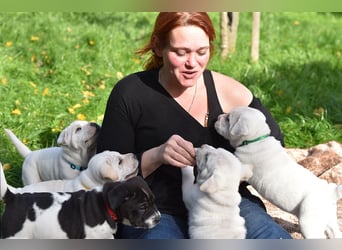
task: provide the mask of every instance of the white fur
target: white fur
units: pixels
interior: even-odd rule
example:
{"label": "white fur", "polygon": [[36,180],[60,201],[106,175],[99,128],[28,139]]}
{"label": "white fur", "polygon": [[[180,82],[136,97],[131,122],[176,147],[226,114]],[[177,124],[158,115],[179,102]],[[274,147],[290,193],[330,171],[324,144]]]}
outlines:
{"label": "white fur", "polygon": [[[53,180],[30,184],[20,188],[14,188],[10,186],[9,187],[13,193],[42,192],[72,192],[85,189],[85,190],[92,189],[98,186],[102,186],[107,181],[122,181],[137,175],[138,171],[138,162],[134,154],[130,153],[126,154],[121,154],[114,151],[104,151],[93,156],[89,161],[88,168],[80,173],[79,175],[72,179],[66,180]],[[7,185],[6,181],[3,177],[3,171],[1,166],[1,198],[4,194],[2,192],[7,189]]]}
{"label": "white fur", "polygon": [[99,125],[85,121],[77,121],[79,120],[73,122],[60,133],[57,141],[58,147],[53,147],[32,151],[15,136],[9,129],[5,129],[5,131],[17,149],[24,159],[22,170],[22,176],[23,184],[26,185],[42,181],[64,179],[71,179],[78,175],[80,171],[71,168],[71,164],[83,167],[87,167],[89,159],[95,154],[96,148],[96,140],[99,133]]}
{"label": "white fur", "polygon": [[197,239],[243,239],[246,235],[245,221],[240,215],[239,205],[241,201],[241,197],[238,191],[241,180],[247,180],[252,174],[252,169],[248,166],[242,166],[239,160],[231,153],[221,148],[216,149],[208,145],[204,145],[200,148],[196,149],[196,160],[198,171],[196,183],[194,184],[194,180],[193,167],[188,166],[182,169],[182,181],[183,199],[189,212],[189,232],[190,238]]}
{"label": "white fur", "polygon": [[215,125],[217,132],[230,141],[231,145],[236,148],[235,154],[243,164],[251,164],[254,166],[253,175],[248,181],[262,196],[282,209],[298,216],[301,231],[305,238],[338,238],[342,237],[337,220],[337,200],[342,198],[342,186],[327,182],[318,178],[311,172],[295,162],[286,152],[279,142],[272,136],[258,140],[247,145],[241,146],[242,142],[256,139],[270,132],[265,116],[259,111],[255,109],[247,107],[239,107],[234,109],[228,114],[220,115]]}

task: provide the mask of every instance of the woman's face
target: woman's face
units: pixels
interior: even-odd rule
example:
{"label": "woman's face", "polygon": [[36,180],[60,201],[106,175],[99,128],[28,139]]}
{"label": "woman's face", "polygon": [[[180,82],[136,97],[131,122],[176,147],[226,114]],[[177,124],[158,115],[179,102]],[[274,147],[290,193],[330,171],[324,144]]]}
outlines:
{"label": "woman's face", "polygon": [[201,76],[207,65],[210,57],[210,45],[209,38],[205,32],[200,28],[196,26],[182,26],[174,29],[170,32],[169,39],[169,45],[161,51],[161,55],[163,58],[163,67],[162,72],[169,83],[174,83],[179,84],[183,87],[189,87],[194,85]]}

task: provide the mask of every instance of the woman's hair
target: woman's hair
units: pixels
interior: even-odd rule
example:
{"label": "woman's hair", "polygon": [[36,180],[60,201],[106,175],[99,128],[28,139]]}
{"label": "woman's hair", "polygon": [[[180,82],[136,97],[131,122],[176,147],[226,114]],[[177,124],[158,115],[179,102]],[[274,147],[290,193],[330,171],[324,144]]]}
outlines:
{"label": "woman's hair", "polygon": [[214,27],[210,18],[206,12],[161,12],[157,17],[155,23],[154,28],[149,41],[143,48],[137,51],[137,53],[143,55],[148,53],[152,53],[145,64],[145,69],[147,70],[161,67],[163,63],[162,57],[159,57],[155,52],[156,47],[161,50],[168,46],[169,40],[169,35],[172,30],[177,27],[182,26],[186,26],[193,25],[198,27],[202,29],[207,35],[209,39],[210,45],[210,53],[212,54],[214,48],[213,41],[216,36]]}

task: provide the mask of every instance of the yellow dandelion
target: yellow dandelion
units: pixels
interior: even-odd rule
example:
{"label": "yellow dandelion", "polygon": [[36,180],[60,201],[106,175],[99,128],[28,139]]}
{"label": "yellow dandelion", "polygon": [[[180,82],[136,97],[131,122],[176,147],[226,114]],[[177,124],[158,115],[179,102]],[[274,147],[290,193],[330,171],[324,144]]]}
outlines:
{"label": "yellow dandelion", "polygon": [[133,58],[133,62],[136,64],[140,64],[140,59],[136,58]]}
{"label": "yellow dandelion", "polygon": [[290,106],[289,105],[286,109],[286,113],[288,114],[292,112],[292,107]]}
{"label": "yellow dandelion", "polygon": [[76,44],[75,47],[75,49],[79,49],[79,44]]}
{"label": "yellow dandelion", "polygon": [[2,166],[4,171],[6,171],[10,169],[11,167],[12,166],[8,163],[4,163],[6,164],[2,164],[4,165]]}
{"label": "yellow dandelion", "polygon": [[75,110],[71,107],[69,107],[68,110],[69,113],[74,114],[75,114]]}
{"label": "yellow dandelion", "polygon": [[16,100],[15,103],[18,107],[21,103],[20,100]]}
{"label": "yellow dandelion", "polygon": [[6,79],[5,77],[1,79],[1,83],[4,85],[7,85],[8,82],[7,77]]}
{"label": "yellow dandelion", "polygon": [[13,110],[12,110],[11,114],[16,115],[21,115],[21,111],[17,108]]}
{"label": "yellow dandelion", "polygon": [[94,93],[93,93],[89,91],[82,91],[84,97],[86,98],[95,96]]}
{"label": "yellow dandelion", "polygon": [[75,109],[82,107],[82,105],[80,104],[76,104],[72,107]]}
{"label": "yellow dandelion", "polygon": [[89,99],[85,98],[81,101],[85,104],[89,104],[89,102],[90,104]]}
{"label": "yellow dandelion", "polygon": [[95,41],[93,40],[88,40],[88,44],[91,46],[94,46],[95,45]]}
{"label": "yellow dandelion", "polygon": [[297,26],[301,23],[297,20],[296,20],[292,23],[296,26]]}
{"label": "yellow dandelion", "polygon": [[8,41],[5,43],[5,47],[10,47],[14,44],[13,43],[12,41]]}
{"label": "yellow dandelion", "polygon": [[116,75],[118,79],[122,79],[123,77],[123,73],[119,71],[116,73]]}
{"label": "yellow dandelion", "polygon": [[51,132],[58,133],[60,132],[64,129],[59,125],[58,127],[58,125],[50,130],[53,131]]}
{"label": "yellow dandelion", "polygon": [[283,96],[284,92],[283,90],[278,90],[277,93],[278,96]]}
{"label": "yellow dandelion", "polygon": [[33,41],[39,41],[40,38],[38,36],[34,36],[32,35],[30,40]]}
{"label": "yellow dandelion", "polygon": [[86,73],[87,76],[91,75],[91,72],[85,67],[81,67],[81,70]]}
{"label": "yellow dandelion", "polygon": [[29,83],[32,87],[36,88],[37,87],[35,83],[31,81]]}
{"label": "yellow dandelion", "polygon": [[77,119],[80,120],[86,120],[86,116],[85,115],[80,113],[80,114],[77,115]]}
{"label": "yellow dandelion", "polygon": [[47,96],[49,92],[49,89],[47,88],[46,87],[43,91],[42,95],[45,96]]}
{"label": "yellow dandelion", "polygon": [[99,86],[100,89],[105,89],[106,88],[105,83],[106,82],[101,81],[100,85]]}
{"label": "yellow dandelion", "polygon": [[32,55],[31,58],[31,62],[36,62],[37,60],[36,56],[34,55]]}
{"label": "yellow dandelion", "polygon": [[320,108],[317,108],[313,110],[313,114],[317,116],[321,116],[325,113],[325,109],[322,107],[318,107]]}
{"label": "yellow dandelion", "polygon": [[103,121],[104,115],[103,113],[101,116],[100,114],[97,118],[98,121]]}

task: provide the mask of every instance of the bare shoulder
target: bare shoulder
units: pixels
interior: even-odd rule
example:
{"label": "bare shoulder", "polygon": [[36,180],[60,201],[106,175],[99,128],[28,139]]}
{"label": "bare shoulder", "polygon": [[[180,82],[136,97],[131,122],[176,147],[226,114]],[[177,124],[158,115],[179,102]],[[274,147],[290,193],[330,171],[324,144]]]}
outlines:
{"label": "bare shoulder", "polygon": [[253,96],[250,90],[244,85],[238,81],[226,75],[216,72],[212,71],[212,75],[214,80],[215,86],[219,100],[224,112],[229,112],[233,107],[238,106],[247,106],[251,103]]}

